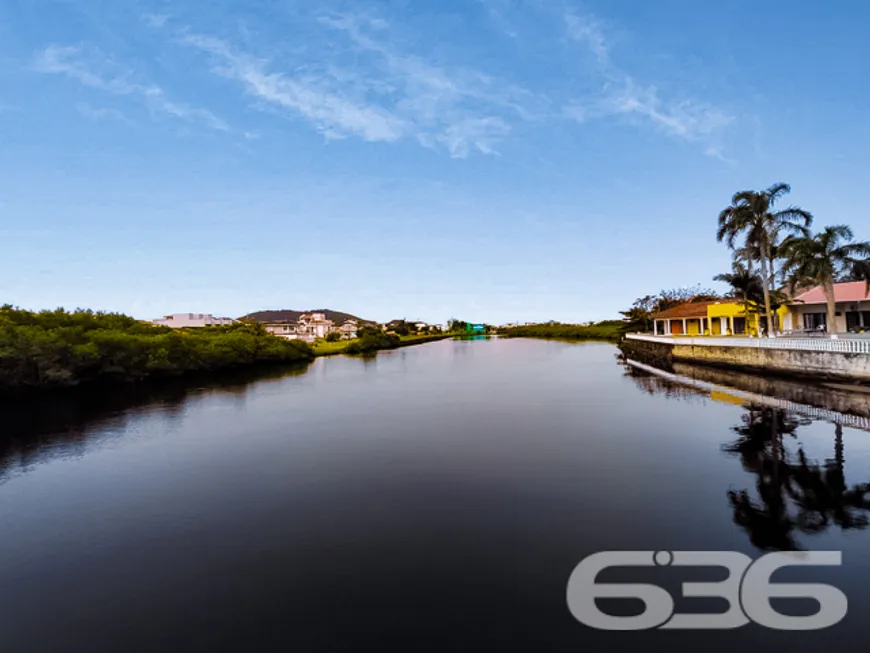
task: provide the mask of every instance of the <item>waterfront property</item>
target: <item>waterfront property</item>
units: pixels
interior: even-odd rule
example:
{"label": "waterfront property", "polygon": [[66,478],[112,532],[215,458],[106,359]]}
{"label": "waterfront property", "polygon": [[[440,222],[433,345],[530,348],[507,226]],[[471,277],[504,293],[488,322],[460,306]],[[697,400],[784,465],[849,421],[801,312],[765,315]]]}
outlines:
{"label": "waterfront property", "polygon": [[[834,283],[836,321],[831,333],[860,332],[870,329],[870,293],[868,293],[868,285],[865,281]],[[826,297],[822,287],[818,286],[795,296],[789,307],[789,313],[784,322],[783,329],[804,329],[809,330],[820,329],[827,330]]]}
{"label": "waterfront property", "polygon": [[270,333],[281,338],[292,340],[298,339],[309,342],[324,338],[331,333],[338,333],[344,341],[355,338],[359,327],[357,320],[345,320],[341,326],[336,327],[332,321],[326,319],[323,313],[302,314],[297,322],[277,322],[263,323],[264,328]]}
{"label": "waterfront property", "polygon": [[[735,299],[687,302],[653,314],[653,335],[723,336],[738,335],[756,336],[764,332],[766,320],[761,307]],[[774,326],[777,331],[828,331],[826,310],[827,302],[824,290],[820,285],[794,296],[787,304],[779,307],[774,313]],[[830,334],[870,331],[870,295],[866,281],[834,283],[836,321]]]}
{"label": "waterfront property", "polygon": [[[766,320],[754,307],[748,306],[737,300],[724,299],[711,301],[688,302],[657,313],[653,315],[654,335],[703,335],[714,336],[737,335],[757,335],[762,332]],[[775,314],[774,319],[778,326],[783,323],[789,314],[788,307],[781,307]]]}
{"label": "waterfront property", "polygon": [[190,313],[178,313],[165,316],[151,321],[152,324],[163,326],[168,326],[174,328],[183,328],[230,325],[238,321],[228,317],[216,317],[212,314]]}
{"label": "waterfront property", "polygon": [[704,336],[679,338],[638,334],[627,334],[621,348],[626,356],[670,364],[674,361],[684,361],[714,366],[758,372],[850,382],[870,382],[870,338],[847,338],[839,339],[790,337],[782,338],[737,338]]}

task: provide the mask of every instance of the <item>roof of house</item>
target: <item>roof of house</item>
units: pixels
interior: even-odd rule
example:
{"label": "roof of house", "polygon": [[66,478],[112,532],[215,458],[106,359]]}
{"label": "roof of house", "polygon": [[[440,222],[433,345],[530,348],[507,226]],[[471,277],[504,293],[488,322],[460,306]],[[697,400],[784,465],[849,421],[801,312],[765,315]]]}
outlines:
{"label": "roof of house", "polygon": [[654,319],[670,319],[693,318],[707,317],[707,307],[718,302],[714,301],[699,301],[697,302],[687,302],[662,311],[653,315]]}
{"label": "roof of house", "polygon": [[[854,282],[834,283],[834,294],[836,302],[853,302],[870,300],[870,293],[868,293],[867,284],[864,280]],[[823,286],[817,286],[811,289],[797,295],[793,301],[797,303],[808,304],[826,304],[826,299]]]}

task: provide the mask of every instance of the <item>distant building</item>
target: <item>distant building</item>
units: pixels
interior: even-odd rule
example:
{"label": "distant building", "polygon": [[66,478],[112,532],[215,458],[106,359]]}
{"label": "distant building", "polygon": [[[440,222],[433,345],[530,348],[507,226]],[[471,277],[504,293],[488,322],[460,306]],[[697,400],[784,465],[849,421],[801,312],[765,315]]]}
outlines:
{"label": "distant building", "polygon": [[237,320],[226,317],[216,317],[210,314],[184,313],[179,313],[165,316],[151,321],[152,324],[177,328],[201,327],[226,325],[235,324]]}
{"label": "distant building", "polygon": [[356,337],[359,326],[358,322],[355,320],[346,320],[339,328],[338,326],[338,331],[341,335],[343,339],[352,339]]}
{"label": "distant building", "polygon": [[331,320],[327,320],[325,314],[321,313],[302,314],[298,320],[296,327],[297,335],[302,339],[310,342],[318,338],[324,338],[329,332],[333,330],[334,324]]}
{"label": "distant building", "polygon": [[283,338],[291,340],[300,338],[297,332],[297,325],[289,323],[263,323],[265,330],[272,334]]}

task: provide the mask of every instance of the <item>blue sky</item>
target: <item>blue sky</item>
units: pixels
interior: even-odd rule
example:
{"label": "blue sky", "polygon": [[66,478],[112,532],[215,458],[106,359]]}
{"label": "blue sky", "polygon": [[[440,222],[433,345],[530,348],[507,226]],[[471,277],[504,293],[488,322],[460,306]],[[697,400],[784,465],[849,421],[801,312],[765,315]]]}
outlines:
{"label": "blue sky", "polygon": [[638,296],[666,288],[703,283],[729,267],[729,254],[714,239],[716,215],[735,191],[785,181],[794,189],[789,199],[814,212],[818,225],[850,222],[861,239],[870,237],[866,203],[858,191],[870,184],[870,87],[863,83],[870,55],[870,8],[858,3],[764,2],[476,0],[348,2],[342,0],[180,1],[7,0],[0,5],[0,300],[28,308],[81,307],[127,312],[142,318],[191,311],[236,316],[257,309],[329,307],[383,320],[398,317],[439,321],[452,317],[491,322],[539,320],[581,321],[614,317]]}

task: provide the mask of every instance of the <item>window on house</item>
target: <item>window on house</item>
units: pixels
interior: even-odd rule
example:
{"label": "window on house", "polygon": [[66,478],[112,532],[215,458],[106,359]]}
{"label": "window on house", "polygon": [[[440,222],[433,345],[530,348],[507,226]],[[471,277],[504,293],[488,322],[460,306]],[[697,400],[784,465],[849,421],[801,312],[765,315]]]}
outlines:
{"label": "window on house", "polygon": [[818,313],[803,313],[803,323],[805,329],[814,330],[826,326],[826,313],[822,312]]}
{"label": "window on house", "polygon": [[847,331],[870,329],[870,311],[855,311],[846,313],[846,323]]}

